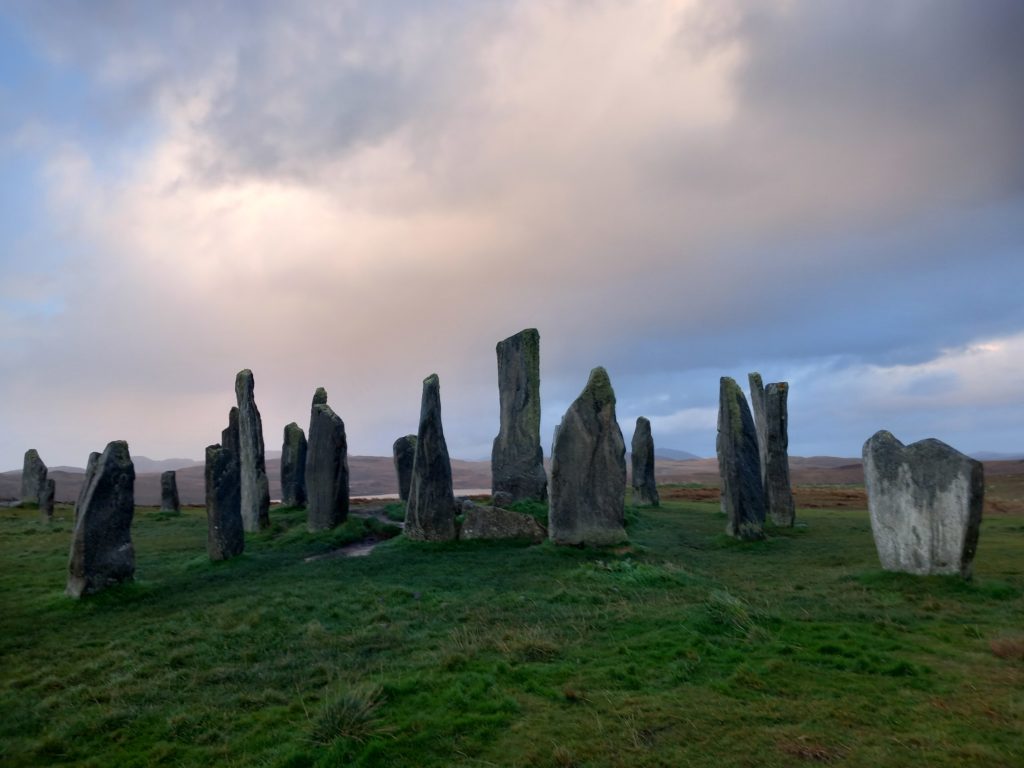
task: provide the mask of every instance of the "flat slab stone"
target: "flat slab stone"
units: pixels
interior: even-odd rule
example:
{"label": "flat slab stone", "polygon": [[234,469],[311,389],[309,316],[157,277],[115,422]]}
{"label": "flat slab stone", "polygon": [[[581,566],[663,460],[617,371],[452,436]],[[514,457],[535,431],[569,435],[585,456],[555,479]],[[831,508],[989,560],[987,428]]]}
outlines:
{"label": "flat slab stone", "polygon": [[864,472],[873,537],[883,570],[922,574],[957,574],[969,579],[977,546],[981,522],[984,492],[984,471],[981,463],[966,456],[938,439],[927,439],[905,446],[890,433],[883,430],[872,436],[863,447]]}
{"label": "flat slab stone", "polygon": [[241,513],[240,480],[240,466],[237,456],[227,447],[217,444],[206,447],[205,454],[206,507],[208,527],[207,548],[209,558],[214,561],[226,560],[239,555],[244,551],[244,531]]}
{"label": "flat slab stone", "polygon": [[459,536],[460,540],[528,540],[537,544],[546,538],[547,532],[533,516],[515,511],[485,506],[475,506],[464,510],[464,517]]}
{"label": "flat slab stone", "polygon": [[29,449],[24,453],[21,488],[21,504],[38,504],[40,500],[40,494],[44,489],[47,478],[48,471],[46,466],[35,449]]}
{"label": "flat slab stone", "polygon": [[70,550],[66,594],[76,598],[98,592],[108,587],[133,578],[135,568],[134,551],[130,533],[134,510],[134,492],[135,472],[126,441],[112,441],[95,460],[91,457],[80,495]]}
{"label": "flat slab stone", "polygon": [[398,487],[400,501],[404,502],[408,500],[417,440],[416,435],[410,435],[398,438],[393,445],[393,460]]}
{"label": "flat slab stone", "polygon": [[282,453],[280,463],[280,469],[282,493],[282,503],[289,507],[304,507],[307,501],[306,469],[308,446],[306,437],[302,429],[293,421],[284,427]]}
{"label": "flat slab stone", "polygon": [[634,504],[643,505],[658,506],[660,502],[655,476],[655,451],[650,422],[647,418],[640,416],[637,420],[631,443],[632,487]]}
{"label": "flat slab stone", "polygon": [[579,396],[569,408],[555,431],[552,454],[548,536],[556,543],[576,545],[603,545],[617,543],[627,539],[624,523],[625,490],[626,486],[625,444],[615,413],[615,396],[606,370],[599,367],[592,370],[587,384]]}
{"label": "flat slab stone", "polygon": [[722,508],[727,517],[727,535],[746,540],[762,539],[764,535],[765,503],[760,470],[759,447],[754,421],[742,390],[734,380],[723,376],[720,381],[720,401],[716,447],[720,473]]}
{"label": "flat slab stone", "polygon": [[320,531],[332,529],[346,520],[349,512],[349,469],[347,459],[347,439],[343,420],[326,404],[313,405],[306,466],[307,508],[307,526],[310,531]]}

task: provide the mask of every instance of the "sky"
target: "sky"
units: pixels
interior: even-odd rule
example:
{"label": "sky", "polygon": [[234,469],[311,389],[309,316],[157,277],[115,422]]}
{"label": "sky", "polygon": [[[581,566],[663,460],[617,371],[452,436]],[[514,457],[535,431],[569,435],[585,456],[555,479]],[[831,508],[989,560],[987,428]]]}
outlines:
{"label": "sky", "polygon": [[346,426],[351,454],[389,455],[394,438],[417,430],[422,378],[439,374],[445,434],[452,457],[486,459],[499,426],[495,343],[532,326],[541,336],[542,444],[547,455],[553,429],[598,364],[609,370],[627,443],[638,416],[650,417],[656,446],[713,456],[719,376],[789,382],[790,454],[858,456],[865,439],[884,427],[906,442],[934,436],[966,452],[1024,452],[1024,4],[1016,0],[683,1],[523,0],[157,2],[3,0],[0,4],[0,469],[19,469],[25,449],[36,447],[48,465],[84,466],[88,453],[123,438],[137,456],[200,458],[226,424],[236,371],[252,368],[268,451],[279,448],[285,423],[307,425],[312,392],[322,385]]}

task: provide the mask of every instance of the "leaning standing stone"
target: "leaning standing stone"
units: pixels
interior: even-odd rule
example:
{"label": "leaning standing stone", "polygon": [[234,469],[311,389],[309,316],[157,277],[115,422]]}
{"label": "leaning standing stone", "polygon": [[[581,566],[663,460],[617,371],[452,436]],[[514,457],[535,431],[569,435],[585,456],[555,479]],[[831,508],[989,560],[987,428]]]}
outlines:
{"label": "leaning standing stone", "polygon": [[313,405],[306,466],[307,499],[307,523],[309,531],[319,531],[331,529],[347,520],[349,508],[349,472],[347,458],[347,441],[344,423],[328,404]]}
{"label": "leaning standing stone", "polygon": [[284,431],[281,461],[281,472],[282,500],[284,505],[290,507],[305,507],[307,497],[306,482],[307,441],[302,429],[293,421],[285,427]]}
{"label": "leaning standing stone", "polygon": [[180,513],[180,501],[176,481],[176,473],[173,469],[161,473],[161,504],[160,511],[175,514]]}
{"label": "leaning standing stone", "polygon": [[601,545],[619,542],[627,538],[624,526],[624,508],[626,479],[625,444],[615,413],[615,395],[606,371],[600,367],[592,370],[586,387],[567,411],[555,432],[552,450],[551,491],[549,514],[549,537],[558,544],[582,544]]}
{"label": "leaning standing stone", "polygon": [[982,514],[984,487],[983,465],[936,439],[927,439],[905,446],[890,433],[883,430],[872,436],[863,447],[864,472],[873,537],[883,569],[918,574],[957,574],[969,579],[977,545]]}
{"label": "leaning standing stone", "polygon": [[423,381],[420,418],[405,521],[405,535],[412,539],[431,541],[448,541],[456,539],[455,511],[450,460],[442,428],[439,380],[435,373]]}
{"label": "leaning standing stone", "polygon": [[216,444],[207,447],[205,453],[205,482],[208,529],[207,546],[209,559],[216,561],[225,560],[238,555],[244,551],[244,535],[240,496],[240,466],[236,455],[227,447]]}
{"label": "leaning standing stone", "polygon": [[655,454],[650,422],[647,418],[640,416],[637,420],[635,429],[631,444],[632,483],[634,504],[643,504],[658,506],[660,501],[655,478]]}
{"label": "leaning standing stone", "polygon": [[108,444],[87,475],[87,485],[80,496],[80,504],[72,537],[69,560],[69,576],[66,589],[68,595],[78,598],[132,578],[134,574],[134,552],[130,534],[134,510],[134,492],[135,472],[126,441],[115,441]]}
{"label": "leaning standing stone", "polygon": [[767,513],[776,526],[792,527],[795,522],[795,506],[791,488],[788,458],[788,382],[767,384],[764,394],[765,423],[763,461],[765,462],[762,472]]}
{"label": "leaning standing stone", "polygon": [[54,512],[55,490],[55,479],[49,478],[44,482],[42,492],[40,493],[39,504],[40,520],[47,523],[52,521]]}
{"label": "leaning standing stone", "polygon": [[38,504],[40,500],[40,494],[44,489],[47,478],[47,468],[41,459],[36,449],[30,449],[24,454],[21,491],[21,504]]}
{"label": "leaning standing stone", "polygon": [[742,391],[732,378],[722,377],[720,383],[720,404],[716,445],[720,472],[723,507],[727,517],[727,533],[737,538],[751,540],[763,538],[765,515],[764,495],[761,480],[758,442],[753,419]]}
{"label": "leaning standing stone", "polygon": [[754,422],[758,445],[761,483],[764,489],[767,485],[767,426],[765,392],[765,388],[760,372],[748,373],[748,379],[750,391],[750,407]]}
{"label": "leaning standing stone", "polygon": [[416,435],[407,435],[395,441],[393,445],[393,460],[398,484],[400,501],[404,502],[408,500],[417,439]]}
{"label": "leaning standing stone", "polygon": [[266,474],[264,446],[261,417],[254,398],[254,376],[248,368],[237,373],[235,385],[237,404],[239,411],[240,462],[241,472],[241,505],[243,524],[246,531],[256,531],[269,526],[269,482]]}
{"label": "leaning standing stone", "polygon": [[547,500],[547,478],[543,464],[543,452],[540,442],[539,332],[535,329],[526,329],[498,343],[496,349],[497,357],[500,407],[500,429],[492,447],[492,493],[509,493],[514,501],[528,499],[542,502]]}

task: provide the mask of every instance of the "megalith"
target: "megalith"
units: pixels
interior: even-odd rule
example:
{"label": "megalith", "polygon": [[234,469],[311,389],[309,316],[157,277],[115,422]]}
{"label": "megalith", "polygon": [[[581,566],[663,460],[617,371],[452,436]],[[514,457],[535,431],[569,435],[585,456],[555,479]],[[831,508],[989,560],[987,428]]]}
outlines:
{"label": "megalith", "polygon": [[647,505],[658,506],[660,501],[655,478],[655,454],[650,422],[647,418],[641,416],[637,418],[635,429],[631,443],[631,458],[633,501],[635,505]]}
{"label": "megalith", "polygon": [[349,508],[349,471],[347,457],[347,439],[343,420],[326,404],[313,405],[305,471],[307,494],[307,526],[310,531],[319,531],[331,529],[347,520]]}
{"label": "megalith", "polygon": [[400,501],[404,502],[408,500],[417,439],[416,435],[407,435],[396,440],[393,445],[393,461],[397,478]]}
{"label": "megalith", "polygon": [[40,457],[36,449],[29,449],[24,453],[21,489],[21,504],[38,504],[40,500],[40,494],[44,489],[47,478],[47,467]]}
{"label": "megalith", "polygon": [[81,486],[80,486],[74,509],[74,519],[76,524],[83,506],[86,494],[89,488],[90,479],[95,475],[96,470],[101,454],[97,452],[91,452],[87,460],[85,472]]}
{"label": "megalith", "polygon": [[539,332],[535,329],[526,329],[498,343],[496,347],[498,374],[500,410],[500,428],[492,448],[492,493],[508,493],[514,501],[528,499],[542,502],[547,500],[547,478],[543,463],[543,452],[540,442],[541,406],[539,372]]}
{"label": "megalith", "polygon": [[431,541],[449,541],[457,538],[451,466],[442,427],[439,379],[435,373],[423,380],[420,416],[405,521],[405,535],[412,539]]}
{"label": "megalith", "polygon": [[241,508],[243,524],[246,531],[257,531],[269,526],[269,481],[266,473],[264,443],[261,417],[254,398],[254,378],[250,369],[244,369],[237,374],[235,385],[239,422],[241,494]]}
{"label": "megalith", "polygon": [[303,507],[306,503],[306,480],[307,442],[304,431],[293,421],[284,428],[282,451],[280,467],[283,505],[290,507]]}
{"label": "megalith", "polygon": [[788,382],[768,383],[764,395],[765,421],[764,440],[765,444],[763,477],[766,512],[775,526],[792,527],[795,522],[795,505],[790,481],[788,451]]}
{"label": "megalith", "polygon": [[884,430],[876,433],[864,445],[862,452],[869,513],[874,540],[883,570],[919,574],[958,574],[965,578],[970,578],[981,525],[984,490],[984,466],[937,439],[927,439],[905,446],[889,432]]}
{"label": "megalith", "polygon": [[231,451],[237,460],[239,460],[240,452],[240,442],[239,409],[236,407],[232,407],[229,412],[228,426],[222,431],[221,438],[221,445]]}
{"label": "megalith", "polygon": [[207,446],[205,453],[205,496],[208,527],[207,548],[209,558],[214,561],[227,560],[244,552],[244,533],[241,509],[240,462],[229,447],[218,444]]}
{"label": "megalith", "polygon": [[759,448],[754,421],[742,390],[732,378],[722,377],[720,381],[720,402],[716,445],[719,467],[723,508],[727,517],[727,533],[737,538],[751,540],[763,538],[763,529],[765,518],[765,504],[760,472]]}
{"label": "megalith", "polygon": [[80,500],[70,548],[66,594],[77,598],[100,591],[105,588],[132,578],[135,570],[134,551],[130,535],[134,509],[135,470],[126,441],[112,441],[94,463],[91,458]]}
{"label": "megalith", "polygon": [[625,540],[624,513],[626,478],[625,443],[616,418],[614,392],[605,368],[598,367],[591,371],[587,385],[566,412],[555,431],[551,455],[551,478],[548,533],[550,539],[560,544],[605,545]]}
{"label": "megalith", "polygon": [[160,511],[167,513],[180,513],[180,502],[176,479],[176,473],[173,469],[161,473],[161,504]]}
{"label": "megalith", "polygon": [[43,485],[43,489],[40,493],[39,504],[40,520],[45,523],[52,521],[54,512],[55,494],[55,480],[52,478],[47,478]]}

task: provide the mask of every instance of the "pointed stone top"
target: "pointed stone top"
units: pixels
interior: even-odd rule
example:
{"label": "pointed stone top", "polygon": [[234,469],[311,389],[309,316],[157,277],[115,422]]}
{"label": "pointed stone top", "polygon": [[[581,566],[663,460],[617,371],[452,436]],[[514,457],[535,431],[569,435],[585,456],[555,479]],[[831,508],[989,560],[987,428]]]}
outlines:
{"label": "pointed stone top", "polygon": [[439,388],[439,377],[435,372],[430,375],[423,380],[423,387],[430,387]]}
{"label": "pointed stone top", "polygon": [[587,384],[579,398],[587,397],[597,402],[600,407],[607,403],[614,405],[616,401],[614,392],[608,375],[605,369],[599,366],[593,369],[590,373]]}
{"label": "pointed stone top", "polygon": [[254,388],[254,378],[251,369],[242,369],[236,376],[235,386],[236,396],[240,402],[244,399],[251,398]]}
{"label": "pointed stone top", "polygon": [[312,406],[326,404],[328,400],[328,395],[326,389],[323,387],[317,387],[313,396],[312,402]]}
{"label": "pointed stone top", "polygon": [[639,416],[636,421],[636,429],[639,430],[643,429],[650,432],[650,421],[645,417]]}
{"label": "pointed stone top", "polygon": [[749,385],[752,391],[755,389],[763,389],[764,387],[762,377],[759,372],[750,372],[748,376]]}

